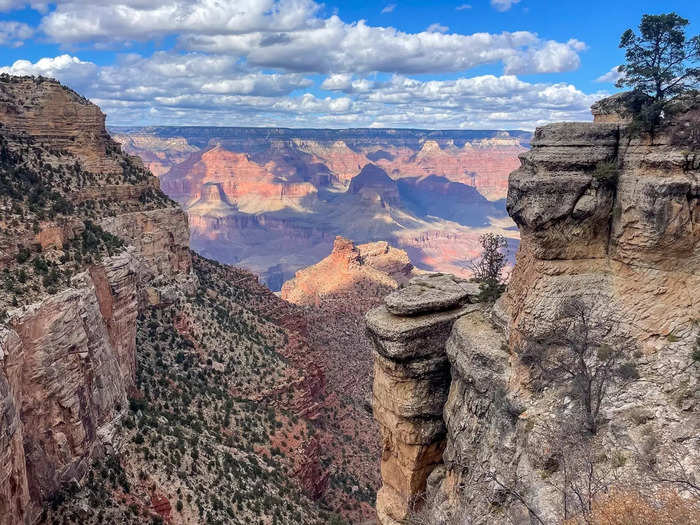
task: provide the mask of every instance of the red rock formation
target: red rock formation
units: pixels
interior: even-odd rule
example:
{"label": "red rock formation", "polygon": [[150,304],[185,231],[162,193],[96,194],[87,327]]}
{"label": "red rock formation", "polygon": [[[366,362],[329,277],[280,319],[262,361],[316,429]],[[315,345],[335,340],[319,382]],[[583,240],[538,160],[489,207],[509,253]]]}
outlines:
{"label": "red rock formation", "polygon": [[26,480],[19,479],[16,472],[9,477],[10,492],[19,490],[24,482],[28,487],[31,505],[22,504],[20,514],[35,516],[40,502],[68,480],[81,478],[85,473],[96,450],[111,442],[115,429],[114,424],[127,405],[127,393],[134,385],[135,320],[137,312],[137,276],[132,255],[125,253],[73,278],[73,287],[32,306],[11,315],[3,343],[6,354],[0,374],[11,381],[11,402],[20,414],[23,431],[22,450],[14,451],[20,459],[23,455],[26,465]]}
{"label": "red rock formation", "polygon": [[[281,291],[282,298],[296,304],[307,306],[325,306],[330,302],[335,310],[342,309],[349,311],[365,310],[367,302],[374,303],[377,289],[384,291],[395,288],[401,283],[406,281],[414,272],[412,264],[405,253],[390,246],[385,242],[370,243],[357,246],[351,241],[340,236],[335,239],[332,252],[328,257],[311,267],[298,271],[293,279],[284,284]],[[348,300],[342,299],[345,294]]]}
{"label": "red rock formation", "polygon": [[205,152],[193,155],[184,163],[178,166],[162,177],[162,186],[164,191],[182,202],[193,202],[200,198],[203,185],[209,183],[218,183],[226,198],[234,204],[243,199],[249,200],[274,201],[263,205],[263,209],[275,209],[281,207],[285,201],[294,201],[315,193],[315,187],[307,182],[288,182],[278,178],[275,174],[275,163],[261,165],[251,160],[248,154],[230,152],[218,146]]}
{"label": "red rock formation", "polygon": [[442,147],[435,141],[429,140],[424,142],[420,150],[416,152],[408,148],[389,149],[392,159],[380,159],[376,162],[394,178],[411,177],[434,174],[445,177],[452,181],[474,186],[483,195],[492,200],[505,198],[507,190],[508,174],[519,166],[518,155],[526,150],[517,139],[504,136],[468,142],[460,149],[453,144]]}
{"label": "red rock formation", "polygon": [[345,142],[339,140],[327,145],[316,141],[302,140],[298,140],[294,142],[301,151],[311,153],[317,161],[325,164],[328,168],[336,177],[340,181],[347,182],[356,176],[359,172],[369,161],[365,155],[352,150]]}

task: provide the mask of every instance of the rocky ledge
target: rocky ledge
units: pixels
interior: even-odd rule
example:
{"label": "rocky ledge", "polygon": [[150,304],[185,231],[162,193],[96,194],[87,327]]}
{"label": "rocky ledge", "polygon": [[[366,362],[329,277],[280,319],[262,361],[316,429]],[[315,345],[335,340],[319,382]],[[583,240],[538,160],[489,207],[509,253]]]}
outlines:
{"label": "rocky ledge", "polygon": [[375,349],[373,400],[374,415],[379,424],[382,437],[381,473],[383,485],[377,496],[377,513],[381,522],[386,525],[406,522],[416,502],[424,492],[428,476],[441,461],[444,448],[446,431],[442,416],[450,382],[450,375],[445,346],[452,325],[462,316],[479,309],[479,305],[469,304],[478,297],[478,287],[447,274],[427,274],[410,279],[408,285],[388,295],[384,304],[368,312],[366,316],[367,330]]}
{"label": "rocky ledge", "polygon": [[[477,522],[500,523],[559,523],[586,515],[588,520],[600,505],[620,506],[613,498],[635,497],[637,509],[646,509],[662,521],[665,494],[678,494],[686,510],[698,509],[691,494],[700,465],[698,370],[700,289],[700,152],[687,131],[700,125],[697,108],[681,113],[653,136],[636,134],[617,97],[594,106],[595,122],[551,124],[536,130],[531,151],[520,156],[522,166],[510,175],[507,208],[520,229],[521,243],[507,292],[493,307],[469,304],[473,297],[460,291],[463,284],[447,276],[429,278],[430,284],[417,282],[388,296],[384,305],[368,313],[366,321],[375,349],[374,410],[383,434],[382,487],[376,500],[380,524]],[[549,355],[566,355],[566,346],[546,342],[562,318],[563,305],[578,300],[589,329],[600,336],[586,366],[597,366],[608,348],[619,357],[614,369],[605,370],[616,377],[602,397],[595,432],[581,426],[581,398],[572,381],[556,382],[542,371]]]}

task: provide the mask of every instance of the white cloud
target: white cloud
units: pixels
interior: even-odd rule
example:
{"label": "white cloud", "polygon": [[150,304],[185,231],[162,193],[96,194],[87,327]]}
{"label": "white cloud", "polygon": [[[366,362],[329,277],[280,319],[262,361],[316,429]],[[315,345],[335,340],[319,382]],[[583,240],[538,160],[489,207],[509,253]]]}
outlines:
{"label": "white cloud", "polygon": [[491,6],[497,10],[503,12],[510,10],[513,5],[519,3],[521,0],[491,0]]}
{"label": "white cloud", "polygon": [[310,80],[299,74],[268,73],[244,67],[233,57],[223,55],[179,54],[161,52],[146,58],[136,55],[123,55],[115,65],[101,66],[67,55],[42,59],[35,63],[18,61],[0,71],[16,74],[40,74],[57,78],[98,103],[108,115],[110,124],[198,124],[318,127],[366,126],[495,129],[528,129],[552,121],[590,119],[589,106],[605,93],[585,94],[570,84],[527,83],[513,75],[488,75],[450,80],[420,80],[397,74],[384,81],[347,74],[329,75],[320,86],[322,90],[345,94],[339,96],[305,92]]}
{"label": "white cloud", "polygon": [[426,30],[426,32],[433,33],[433,32],[442,33],[446,33],[449,29],[449,27],[442,25],[439,23],[432,23]]}
{"label": "white cloud", "polygon": [[365,93],[371,90],[375,87],[376,83],[367,79],[359,79],[353,80],[353,76],[349,74],[334,74],[329,76],[322,82],[321,87],[322,89],[330,91],[340,91],[348,94],[353,93]]}
{"label": "white cloud", "polygon": [[[567,83],[528,83],[514,75],[569,71],[577,68],[586,45],[574,38],[566,42],[548,41],[529,31],[466,34],[448,33],[448,27],[437,23],[418,33],[409,33],[390,27],[371,26],[362,20],[348,24],[335,15],[324,17],[322,7],[312,0],[169,0],[60,0],[43,18],[40,26],[48,38],[71,49],[84,45],[123,47],[133,41],[150,41],[169,36],[177,38],[177,50],[156,52],[149,56],[121,53],[111,65],[98,65],[67,54],[31,62],[22,60],[0,69],[1,73],[51,75],[98,103],[108,115],[110,124],[199,124],[314,127],[382,126],[441,128],[531,128],[550,121],[589,118],[588,106],[603,93],[586,94]],[[0,44],[14,45],[31,36],[32,28],[18,22],[0,23]],[[501,63],[505,74],[469,77],[462,73],[480,65]],[[456,72],[463,77],[452,80],[419,80],[409,75]],[[25,6],[26,2],[0,0],[0,10]],[[458,10],[471,8],[465,3]]]}
{"label": "white cloud", "polygon": [[0,12],[5,12],[24,8],[28,5],[32,8],[42,13],[46,13],[48,10],[49,2],[40,0],[34,0],[30,1],[26,0],[0,0]]}
{"label": "white cloud", "polygon": [[[552,41],[543,42],[535,34],[525,31],[506,33],[444,34],[437,32],[405,33],[394,28],[369,26],[363,21],[347,25],[335,15],[315,27],[273,36],[260,32],[241,35],[189,35],[182,38],[181,43],[184,47],[206,52],[232,54],[245,57],[250,65],[304,72],[331,73],[364,73],[373,71],[411,74],[464,71],[479,65],[502,62],[511,70],[521,72],[547,72],[568,71],[579,63],[575,46]],[[560,46],[560,54],[546,53],[554,45]],[[561,55],[566,50],[566,61]]]}
{"label": "white cloud", "polygon": [[606,73],[597,78],[595,82],[604,83],[616,83],[619,79],[625,76],[617,70],[619,66],[615,66]]}
{"label": "white cloud", "polygon": [[341,91],[346,91],[352,88],[352,74],[334,74],[329,76],[321,83],[321,88],[326,90]]}
{"label": "white cloud", "polygon": [[[112,2],[96,2],[85,0],[65,0],[42,20],[41,26],[48,36],[61,43],[71,43],[98,40],[112,41],[153,39],[161,36],[185,32],[200,34],[242,34],[259,31],[272,32],[282,32],[300,29],[315,21],[314,15],[320,6],[311,0],[240,0],[223,2],[219,0],[116,0]],[[91,16],[84,16],[87,10]]]}
{"label": "white cloud", "polygon": [[20,8],[24,6],[27,2],[23,0],[0,0],[0,12],[8,11]]}
{"label": "white cloud", "polygon": [[0,67],[0,73],[6,73],[14,75],[37,75],[55,78],[67,84],[84,87],[86,81],[94,75],[97,70],[97,66],[93,63],[84,61],[69,55],[65,54],[52,58],[42,58],[35,63],[25,60],[17,60],[10,66]]}
{"label": "white cloud", "polygon": [[0,46],[18,47],[23,45],[24,41],[29,38],[34,34],[34,29],[26,24],[14,21],[0,21]]}
{"label": "white cloud", "polygon": [[397,6],[397,4],[388,4],[382,9],[380,13],[383,14],[385,14],[393,12]]}
{"label": "white cloud", "polygon": [[[97,3],[84,0],[65,0],[42,19],[41,27],[48,37],[59,43],[69,45],[85,42],[101,45],[112,45],[122,42],[149,40],[175,35],[182,49],[235,56],[253,66],[299,72],[364,74],[371,71],[410,74],[463,71],[479,65],[502,62],[508,66],[507,71],[528,72],[553,72],[569,70],[577,61],[576,48],[564,43],[542,41],[535,33],[524,31],[499,33],[445,34],[445,26],[433,25],[430,31],[407,33],[391,27],[370,26],[363,20],[347,24],[336,15],[325,18],[319,16],[322,7],[312,0],[239,0],[232,2],[217,0],[117,0]],[[555,43],[561,48],[560,53],[547,53]],[[563,61],[561,51],[566,51],[569,56]]]}
{"label": "white cloud", "polygon": [[540,47],[531,47],[522,53],[505,58],[505,72],[517,74],[563,72],[577,70],[580,66],[580,60],[578,52],[585,50],[586,46],[583,42],[571,38],[566,44],[554,41],[547,41]]}
{"label": "white cloud", "polygon": [[458,6],[455,9],[458,11],[470,9],[472,9],[472,5],[470,4],[462,4]]}

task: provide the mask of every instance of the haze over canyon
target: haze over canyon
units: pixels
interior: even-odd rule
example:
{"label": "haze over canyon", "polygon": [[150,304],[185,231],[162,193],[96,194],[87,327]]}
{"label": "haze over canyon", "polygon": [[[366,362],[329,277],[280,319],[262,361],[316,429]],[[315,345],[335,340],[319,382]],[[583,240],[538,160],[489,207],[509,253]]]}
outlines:
{"label": "haze over canyon", "polygon": [[511,240],[512,254],[517,243],[517,230],[504,209],[508,175],[519,163],[517,156],[528,148],[531,133],[516,131],[436,131],[393,129],[352,129],[348,130],[188,127],[114,128],[115,138],[128,153],[139,155],[160,180],[163,191],[183,206],[189,217],[192,249],[221,262],[243,266],[260,275],[268,286],[276,291],[300,269],[315,263],[329,254],[336,234],[361,242],[386,241],[406,251],[414,264],[423,269],[468,275],[467,263],[479,254],[478,236],[486,231],[497,231]]}

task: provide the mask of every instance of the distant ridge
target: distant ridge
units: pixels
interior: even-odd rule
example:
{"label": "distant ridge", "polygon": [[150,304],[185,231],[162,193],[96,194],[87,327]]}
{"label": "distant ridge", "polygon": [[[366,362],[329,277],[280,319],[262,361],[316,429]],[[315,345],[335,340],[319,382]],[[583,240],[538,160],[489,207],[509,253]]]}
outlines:
{"label": "distant ridge", "polygon": [[428,139],[439,140],[454,140],[456,145],[461,147],[467,141],[492,138],[504,133],[513,138],[518,138],[526,147],[531,138],[532,132],[520,130],[434,130],[399,128],[358,128],[336,129],[310,128],[254,127],[181,126],[146,126],[140,127],[108,126],[109,132],[122,134],[143,133],[153,133],[162,138],[176,137],[186,135],[189,142],[202,147],[212,138],[223,139],[259,138],[292,139],[292,138],[326,140],[351,140],[373,138],[420,140]]}

